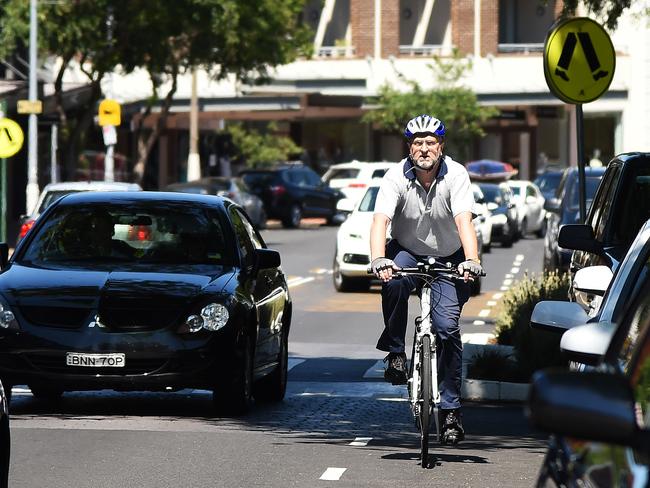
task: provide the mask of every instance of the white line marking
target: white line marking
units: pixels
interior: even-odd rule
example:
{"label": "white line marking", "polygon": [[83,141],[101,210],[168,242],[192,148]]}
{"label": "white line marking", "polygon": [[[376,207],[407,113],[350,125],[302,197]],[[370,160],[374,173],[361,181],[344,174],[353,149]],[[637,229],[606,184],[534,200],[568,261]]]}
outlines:
{"label": "white line marking", "polygon": [[290,370],[296,366],[306,361],[304,360],[306,359],[290,358],[288,360],[288,370]]}
{"label": "white line marking", "polygon": [[319,479],[322,480],[327,480],[338,481],[343,474],[347,468],[328,467]]}
{"label": "white line marking", "polygon": [[507,291],[509,288],[509,286],[501,286],[500,289],[502,291]]}
{"label": "white line marking", "polygon": [[489,316],[490,312],[490,309],[484,309],[480,311],[478,315],[480,317],[485,317]]}
{"label": "white line marking", "polygon": [[468,333],[463,335],[462,333],[461,340],[463,344],[467,344],[484,345],[489,343],[489,341],[494,339],[495,335],[491,333]]}
{"label": "white line marking", "polygon": [[511,274],[515,274],[519,273],[520,269],[520,267],[515,267],[511,268]]}
{"label": "white line marking", "polygon": [[372,438],[373,437],[356,437],[354,441],[349,444],[349,445],[363,447],[367,445]]}
{"label": "white line marking", "polygon": [[503,285],[506,286],[507,286],[511,285],[513,280],[511,279],[506,279],[503,281]]}
{"label": "white line marking", "polygon": [[324,274],[328,272],[328,270],[326,269],[324,269],[320,268],[322,269],[317,269],[316,268],[315,273],[320,274]]}
{"label": "white line marking", "polygon": [[505,276],[506,280],[508,278],[514,278],[514,275],[511,273],[507,273]]}
{"label": "white line marking", "polygon": [[494,294],[493,294],[492,298],[496,300],[497,300],[503,297],[503,293],[496,293]]}
{"label": "white line marking", "polygon": [[497,305],[497,301],[491,300],[489,301],[487,301],[487,306],[492,307]]}
{"label": "white line marking", "polygon": [[474,320],[473,323],[473,325],[485,325],[485,321],[481,320]]}
{"label": "white line marking", "polygon": [[306,277],[304,278],[298,277],[288,281],[288,284],[289,288],[296,287],[301,285],[315,280],[315,278],[313,277]]}
{"label": "white line marking", "polygon": [[521,254],[517,254],[515,258],[515,262],[517,261],[521,261],[520,262],[524,260],[525,256]]}

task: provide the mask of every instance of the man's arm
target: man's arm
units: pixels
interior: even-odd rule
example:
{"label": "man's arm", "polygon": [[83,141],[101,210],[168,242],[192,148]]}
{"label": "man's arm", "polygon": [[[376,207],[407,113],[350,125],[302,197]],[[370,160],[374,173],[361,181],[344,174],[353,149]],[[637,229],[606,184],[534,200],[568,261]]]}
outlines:
{"label": "man's arm", "polygon": [[382,266],[386,264],[392,265],[392,261],[387,260],[383,262],[375,262],[376,259],[385,258],[385,248],[387,227],[390,220],[386,215],[379,213],[374,213],[370,234],[371,261],[371,265],[377,277],[385,281],[389,281],[392,277],[392,269],[389,267],[383,267],[379,270],[375,270],[373,263],[378,264]]}
{"label": "man's arm", "polygon": [[[462,212],[455,217],[455,221],[465,256],[467,261],[473,261],[479,265],[477,269],[479,273],[482,272],[478,255],[478,245],[477,238],[474,226],[472,222],[472,216],[471,212]],[[466,282],[469,278],[469,274],[466,267],[463,272]]]}

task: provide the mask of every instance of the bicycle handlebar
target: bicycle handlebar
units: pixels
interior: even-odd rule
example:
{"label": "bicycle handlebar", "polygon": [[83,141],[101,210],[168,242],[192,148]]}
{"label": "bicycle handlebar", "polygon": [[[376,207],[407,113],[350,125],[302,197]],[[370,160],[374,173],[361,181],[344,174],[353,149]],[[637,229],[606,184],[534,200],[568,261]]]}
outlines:
{"label": "bicycle handlebar", "polygon": [[[397,276],[401,275],[418,274],[426,274],[430,276],[445,276],[453,278],[463,279],[464,275],[458,272],[456,266],[449,262],[445,263],[438,262],[435,258],[431,257],[424,262],[418,262],[416,267],[402,268],[397,268],[393,270]],[[374,274],[370,266],[367,270],[367,274]],[[486,276],[485,270],[479,276]]]}

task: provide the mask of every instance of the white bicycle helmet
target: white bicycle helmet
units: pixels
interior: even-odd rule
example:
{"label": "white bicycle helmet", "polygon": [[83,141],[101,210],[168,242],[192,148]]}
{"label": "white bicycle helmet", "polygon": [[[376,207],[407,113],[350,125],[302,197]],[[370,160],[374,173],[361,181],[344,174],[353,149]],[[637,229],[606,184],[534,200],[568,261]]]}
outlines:
{"label": "white bicycle helmet", "polygon": [[423,114],[413,118],[407,123],[403,134],[410,140],[417,134],[430,133],[438,137],[443,138],[445,137],[445,126],[443,122],[436,118],[425,114]]}

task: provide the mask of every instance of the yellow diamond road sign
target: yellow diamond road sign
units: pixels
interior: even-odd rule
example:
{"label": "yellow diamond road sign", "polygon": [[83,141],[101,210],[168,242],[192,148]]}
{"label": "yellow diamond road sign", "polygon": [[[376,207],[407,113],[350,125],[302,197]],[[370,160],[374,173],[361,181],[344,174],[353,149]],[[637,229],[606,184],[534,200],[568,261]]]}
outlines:
{"label": "yellow diamond road sign", "polygon": [[615,52],[610,37],[600,24],[591,19],[583,17],[561,21],[555,25],[546,38],[544,54],[544,71],[547,83],[552,92],[559,98],[567,103],[576,104],[589,103],[599,98],[609,87],[613,78],[615,69]]}
{"label": "yellow diamond road sign", "polygon": [[119,126],[121,122],[121,106],[117,101],[109,99],[105,99],[100,103],[98,117],[100,126]]}
{"label": "yellow diamond road sign", "polygon": [[23,144],[24,138],[23,132],[20,126],[13,120],[6,118],[0,118],[0,158],[5,158],[10,157],[17,153],[21,148]]}

